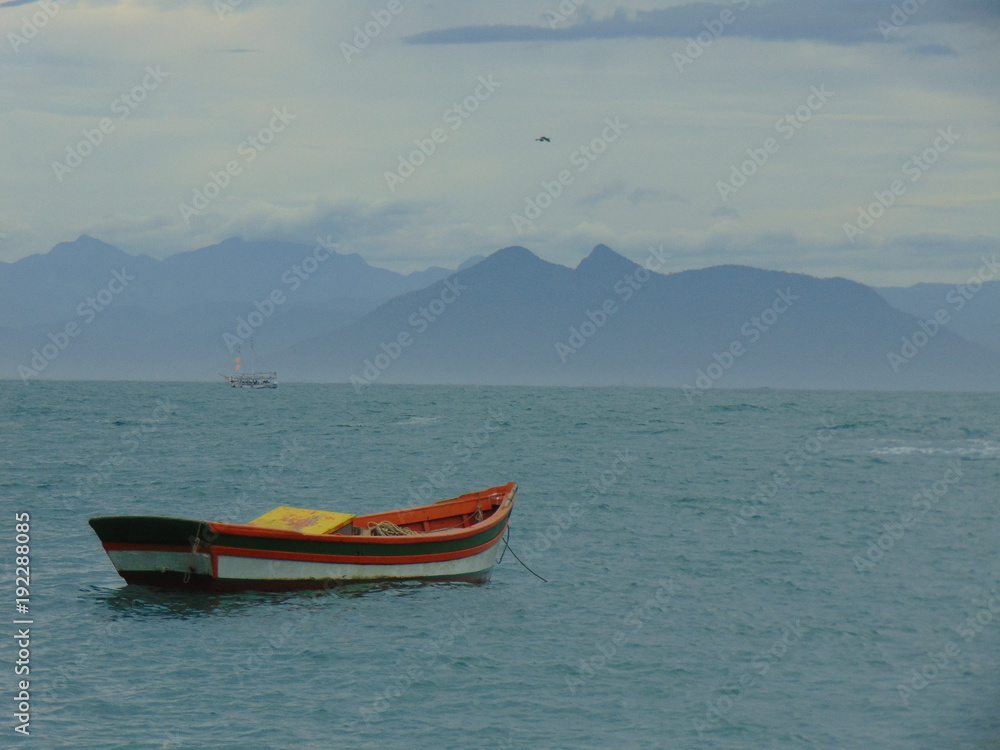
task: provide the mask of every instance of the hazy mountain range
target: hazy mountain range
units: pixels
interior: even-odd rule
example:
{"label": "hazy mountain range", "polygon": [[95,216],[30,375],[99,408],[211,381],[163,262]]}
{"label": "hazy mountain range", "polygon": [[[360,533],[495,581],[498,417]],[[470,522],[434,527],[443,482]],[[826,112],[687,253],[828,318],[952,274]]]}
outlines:
{"label": "hazy mountain range", "polygon": [[[437,267],[408,276],[368,265],[360,256],[292,243],[230,241],[158,260],[142,255],[134,256],[86,235],[73,242],[56,245],[48,254],[27,257],[12,264],[0,263],[0,377],[19,377],[19,365],[38,371],[43,378],[206,380],[231,366],[232,354],[222,334],[236,331],[240,321],[273,305],[273,310],[254,331],[256,348],[263,354],[352,322],[390,298],[424,286],[453,272]],[[64,342],[64,327],[74,324],[80,329],[52,358],[52,347]],[[275,304],[268,299],[277,291],[283,302]]]}
{"label": "hazy mountain range", "polygon": [[877,288],[880,294],[895,307],[923,319],[931,319],[943,308],[949,317],[948,327],[951,331],[971,341],[983,344],[1000,352],[1000,281],[989,281],[978,288],[975,283],[956,285],[923,283],[904,288],[897,287]]}
{"label": "hazy mountain range", "polygon": [[952,284],[876,289],[854,282],[731,265],[666,274],[669,263],[653,254],[641,266],[600,245],[574,269],[546,262],[522,247],[511,247],[465,263],[456,273],[439,267],[406,276],[370,266],[360,256],[341,254],[326,240],[314,245],[233,240],[161,260],[129,254],[85,235],[38,255],[0,266],[0,377],[108,379],[207,380],[229,369],[233,350],[239,346],[248,365],[249,338],[254,338],[258,369],[277,369],[281,381],[353,382],[359,391],[377,383],[434,383],[687,386],[693,398],[701,389],[725,387],[970,390],[1000,390],[1000,281],[958,296]]}

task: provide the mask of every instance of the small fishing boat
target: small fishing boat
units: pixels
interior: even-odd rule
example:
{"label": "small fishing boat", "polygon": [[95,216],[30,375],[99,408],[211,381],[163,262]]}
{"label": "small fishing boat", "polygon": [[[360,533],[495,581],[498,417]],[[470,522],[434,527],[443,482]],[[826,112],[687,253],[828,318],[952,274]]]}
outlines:
{"label": "small fishing boat", "polygon": [[89,520],[118,573],[130,584],[209,591],[315,589],[350,584],[395,581],[463,581],[481,583],[489,580],[515,500],[517,487],[514,482],[427,505],[359,516],[281,506],[244,525],[152,516],[97,517]]}
{"label": "small fishing boat", "polygon": [[248,388],[252,389],[269,388],[277,388],[277,376],[276,372],[268,372],[264,373],[254,373],[234,375],[223,375],[231,387],[236,388]]}
{"label": "small fishing boat", "polygon": [[278,387],[276,372],[256,372],[256,357],[253,345],[253,339],[251,339],[251,360],[255,371],[250,373],[240,373],[241,366],[240,349],[237,347],[234,363],[234,371],[232,375],[219,374],[234,388],[265,389],[273,389]]}

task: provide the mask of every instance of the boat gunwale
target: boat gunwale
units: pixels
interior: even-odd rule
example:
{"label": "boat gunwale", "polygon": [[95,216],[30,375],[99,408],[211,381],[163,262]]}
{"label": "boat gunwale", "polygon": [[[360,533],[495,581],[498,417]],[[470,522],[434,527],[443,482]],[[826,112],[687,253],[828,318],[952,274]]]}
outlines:
{"label": "boat gunwale", "polygon": [[[388,536],[372,536],[336,534],[311,534],[296,531],[210,521],[161,516],[122,516],[100,517],[101,520],[120,519],[145,519],[196,524],[216,536],[227,535],[242,538],[255,538],[336,544],[358,544],[376,546],[417,544],[442,541],[458,540],[480,534],[508,521],[517,493],[517,485],[513,482],[425,505],[379,512],[355,517],[352,521],[404,514],[431,509],[448,510],[448,506],[462,504],[491,496],[500,496],[500,500],[491,514],[470,526],[451,529],[420,531],[410,535]],[[201,539],[199,547],[215,547],[215,540]],[[101,538],[102,545],[110,543]],[[138,544],[126,542],[130,547]]]}
{"label": "boat gunwale", "polygon": [[494,511],[482,520],[469,526],[450,529],[419,531],[411,535],[387,536],[373,536],[333,534],[310,534],[291,530],[271,529],[243,524],[228,524],[220,522],[204,522],[213,533],[245,537],[269,538],[336,543],[360,543],[366,545],[389,545],[423,543],[431,540],[436,541],[459,539],[479,534],[506,520],[510,515],[516,495],[516,482],[424,505],[373,513],[355,517],[352,522],[362,519],[371,519],[432,509],[446,510],[449,505],[471,502],[486,496],[503,494]]}
{"label": "boat gunwale", "polygon": [[[414,534],[398,536],[363,536],[359,534],[317,534],[236,524],[226,524],[162,516],[105,516],[89,520],[119,575],[129,584],[208,591],[287,590],[326,588],[342,585],[420,581],[465,581],[479,583],[488,581],[516,499],[518,484],[510,483],[419,506],[354,517],[354,521],[384,520],[417,527]],[[288,577],[272,578],[232,562],[240,559],[270,564],[281,563],[304,566],[301,571],[290,567]],[[474,521],[476,510],[484,508],[488,515],[470,525],[437,529],[419,529],[420,524]],[[451,564],[482,557],[483,567],[455,572]],[[312,564],[335,568],[315,576]],[[238,567],[222,570],[222,563]],[[345,566],[345,572],[338,573],[335,566]]]}

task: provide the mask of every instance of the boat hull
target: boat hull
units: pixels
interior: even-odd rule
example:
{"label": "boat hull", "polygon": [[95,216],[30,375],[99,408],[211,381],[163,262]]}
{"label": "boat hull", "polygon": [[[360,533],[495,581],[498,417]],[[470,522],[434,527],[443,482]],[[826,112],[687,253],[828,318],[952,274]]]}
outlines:
{"label": "boat hull", "polygon": [[[321,589],[349,584],[400,581],[461,581],[481,583],[488,581],[498,556],[517,488],[511,484],[422,507],[357,518],[363,524],[347,533],[314,534],[194,520],[144,516],[105,517],[90,520],[117,571],[127,583],[160,587],[219,591]],[[362,529],[381,520],[429,530],[402,536],[362,536]],[[463,518],[467,526],[434,528]]]}
{"label": "boat hull", "polygon": [[496,544],[484,553],[453,561],[375,567],[371,565],[278,561],[261,558],[218,556],[216,572],[199,572],[199,568],[213,564],[207,560],[200,565],[192,565],[190,553],[172,553],[138,552],[117,553],[109,551],[109,555],[118,572],[127,583],[165,588],[178,588],[213,591],[233,591],[246,590],[279,591],[309,589],[328,589],[350,584],[404,581],[485,583],[490,580],[492,569],[502,545]]}
{"label": "boat hull", "polygon": [[243,375],[223,375],[231,387],[236,388],[261,389],[270,389],[277,388],[276,373],[272,372],[269,373],[254,373]]}

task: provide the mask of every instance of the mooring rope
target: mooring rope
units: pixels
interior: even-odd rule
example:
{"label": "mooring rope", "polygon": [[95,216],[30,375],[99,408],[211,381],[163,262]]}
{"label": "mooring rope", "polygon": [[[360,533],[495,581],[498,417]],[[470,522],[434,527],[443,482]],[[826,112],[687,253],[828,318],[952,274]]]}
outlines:
{"label": "mooring rope", "polygon": [[548,580],[538,574],[529,567],[518,557],[516,553],[509,544],[510,527],[508,525],[507,534],[508,538],[505,549],[509,549],[517,561],[530,573],[544,582]]}
{"label": "mooring rope", "polygon": [[415,535],[418,533],[411,529],[399,526],[392,522],[384,520],[379,522],[369,522],[368,527],[372,536],[394,536]]}

